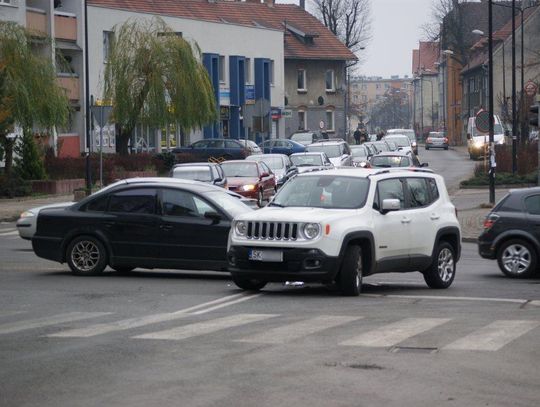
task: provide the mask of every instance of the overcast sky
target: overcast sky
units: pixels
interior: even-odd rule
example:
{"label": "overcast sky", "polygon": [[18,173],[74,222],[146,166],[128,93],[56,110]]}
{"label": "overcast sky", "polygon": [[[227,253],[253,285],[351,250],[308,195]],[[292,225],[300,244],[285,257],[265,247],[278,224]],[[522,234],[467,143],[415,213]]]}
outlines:
{"label": "overcast sky", "polygon": [[[412,57],[412,49],[418,48],[418,42],[422,37],[421,26],[425,23],[431,21],[431,6],[434,0],[371,0],[372,14],[372,39],[368,47],[363,52],[366,56],[365,61],[358,72],[362,75],[390,77],[392,75],[411,75]],[[290,3],[299,4],[299,0],[277,0],[278,3]],[[312,0],[306,0],[308,10],[312,10]]]}

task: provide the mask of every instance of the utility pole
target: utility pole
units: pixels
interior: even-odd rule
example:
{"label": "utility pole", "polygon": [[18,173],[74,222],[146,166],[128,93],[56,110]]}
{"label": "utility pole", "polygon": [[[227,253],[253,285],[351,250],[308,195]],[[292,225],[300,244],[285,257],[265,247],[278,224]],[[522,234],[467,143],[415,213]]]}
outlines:
{"label": "utility pole", "polygon": [[[516,66],[515,43],[515,0],[512,0],[512,173],[515,174],[517,170],[517,136],[518,130],[516,114]],[[491,52],[490,54],[491,58],[492,56]]]}
{"label": "utility pole", "polygon": [[489,107],[489,162],[489,203],[494,206],[495,203],[495,162],[494,139],[494,107],[493,84],[493,17],[492,12],[493,4],[493,0],[488,0],[488,50],[489,56],[488,65],[489,73],[488,77]]}

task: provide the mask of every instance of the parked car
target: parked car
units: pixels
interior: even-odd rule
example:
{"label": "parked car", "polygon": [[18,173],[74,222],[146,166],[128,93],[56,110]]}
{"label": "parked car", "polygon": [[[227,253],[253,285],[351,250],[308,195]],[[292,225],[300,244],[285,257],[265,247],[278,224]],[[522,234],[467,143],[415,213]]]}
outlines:
{"label": "parked car", "polygon": [[31,240],[35,233],[36,229],[37,218],[39,214],[42,210],[50,209],[65,208],[70,206],[74,204],[74,202],[61,202],[37,207],[29,209],[21,213],[19,219],[17,220],[16,225],[19,235],[22,239]]}
{"label": "parked car", "polygon": [[291,154],[305,151],[305,145],[298,142],[292,140],[280,139],[270,139],[272,140],[267,140],[260,144],[260,147],[263,153],[267,154],[268,153],[284,154],[289,155]]}
{"label": "parked car", "polygon": [[306,146],[315,142],[319,140],[328,139],[329,137],[326,132],[318,132],[306,130],[307,131],[300,131],[293,134],[288,138],[291,140],[297,142]]}
{"label": "parked car", "polygon": [[322,140],[318,142],[311,144],[307,147],[306,151],[313,152],[325,152],[328,157],[334,166],[352,166],[352,158],[350,148],[347,142],[341,139],[336,139],[334,140]]}
{"label": "parked car", "polygon": [[220,187],[227,188],[227,178],[220,164],[218,163],[200,162],[202,163],[192,163],[178,164],[174,165],[171,171],[171,176],[174,178],[188,179],[212,184]]}
{"label": "parked car", "polygon": [[279,188],[291,177],[297,173],[296,167],[293,164],[288,155],[282,154],[259,154],[247,157],[246,160],[257,161],[261,161],[267,165],[275,175],[276,183],[277,188]]}
{"label": "parked car", "polygon": [[385,152],[390,151],[390,149],[388,145],[385,141],[381,140],[382,141],[368,142],[363,144],[366,145],[373,147],[376,150],[377,154],[381,152]]}
{"label": "parked car", "polygon": [[414,153],[414,151],[409,138],[407,136],[403,135],[399,135],[395,134],[397,135],[387,135],[383,137],[384,142],[385,141],[394,142],[398,147],[398,151],[401,151]]}
{"label": "parked car", "polygon": [[179,147],[172,150],[173,154],[189,154],[199,160],[221,161],[235,159],[243,159],[252,154],[257,154],[261,153],[260,148],[253,142],[249,140],[223,139],[206,139],[197,141],[186,147]]}
{"label": "parked car", "polygon": [[36,233],[32,240],[32,247],[37,256],[62,263],[67,262],[74,274],[85,275],[101,273],[107,265],[118,271],[129,271],[136,267],[149,268],[199,269],[226,270],[226,246],[231,222],[234,217],[252,210],[237,199],[230,196],[224,189],[201,183],[188,183],[170,178],[154,179],[151,181],[126,180],[110,188],[105,189],[67,208],[42,211],[38,217]]}
{"label": "parked car", "polygon": [[[489,134],[480,132],[476,127],[476,117],[470,117],[467,124],[467,142],[469,158],[473,160],[486,156],[488,154],[489,146]],[[498,115],[494,115],[494,144],[506,144],[505,130]]]}
{"label": "parked car", "polygon": [[448,140],[444,132],[429,132],[427,139],[426,137],[425,145],[425,149],[428,150],[431,148],[442,148],[447,151],[449,147]]}
{"label": "parked car", "polygon": [[527,278],[538,274],[538,261],[540,254],[540,203],[540,187],[509,190],[508,194],[499,201],[486,217],[484,221],[484,230],[478,239],[478,250],[481,257],[488,259],[496,259],[499,267],[503,274],[512,278]]}
{"label": "parked car", "polygon": [[293,164],[296,168],[298,173],[327,169],[331,169],[335,167],[331,162],[326,153],[322,152],[305,152],[303,153],[296,153],[290,156],[291,160]]}
{"label": "parked car", "polygon": [[405,135],[409,138],[412,150],[414,154],[418,155],[418,146],[416,134],[414,130],[412,129],[390,129],[386,131],[386,135]]}
{"label": "parked car", "polygon": [[370,162],[371,166],[375,168],[402,167],[427,167],[429,163],[420,163],[417,157],[413,154],[397,151],[392,152],[384,152],[371,157]]}
{"label": "parked car", "polygon": [[258,161],[232,160],[221,163],[228,180],[229,189],[245,197],[256,199],[259,207],[262,207],[265,200],[269,200],[274,194],[277,189],[275,176],[269,167],[263,162]]}
{"label": "parked car", "polygon": [[385,141],[389,148],[389,151],[397,151],[398,149],[398,147],[396,143],[390,140],[385,140]]}
{"label": "parked car", "polygon": [[365,144],[358,145],[354,145],[350,146],[352,157],[353,166],[360,166],[361,163],[368,162],[373,155],[371,150]]}
{"label": "parked car", "polygon": [[229,238],[228,261],[232,278],[236,285],[245,290],[261,290],[268,282],[305,281],[336,283],[343,295],[356,296],[361,292],[363,277],[377,273],[398,272],[421,272],[426,283],[431,288],[442,289],[450,287],[454,279],[461,248],[461,232],[455,209],[448,196],[443,177],[432,172],[403,170],[396,171],[378,170],[335,169],[301,174],[291,179],[265,208],[236,217]]}

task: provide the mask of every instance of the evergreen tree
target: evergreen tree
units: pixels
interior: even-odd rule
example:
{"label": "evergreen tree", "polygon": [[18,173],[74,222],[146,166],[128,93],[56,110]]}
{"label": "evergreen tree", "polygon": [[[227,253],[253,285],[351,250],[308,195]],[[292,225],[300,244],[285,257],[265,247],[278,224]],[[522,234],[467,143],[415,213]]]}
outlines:
{"label": "evergreen tree", "polygon": [[15,159],[16,172],[23,180],[40,180],[46,178],[46,174],[43,161],[31,131],[25,130],[20,143],[15,148],[17,155]]}

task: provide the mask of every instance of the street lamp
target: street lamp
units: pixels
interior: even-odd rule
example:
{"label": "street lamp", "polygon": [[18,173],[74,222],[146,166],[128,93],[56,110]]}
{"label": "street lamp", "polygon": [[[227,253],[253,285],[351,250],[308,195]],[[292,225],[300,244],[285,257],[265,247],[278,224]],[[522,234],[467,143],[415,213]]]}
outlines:
{"label": "street lamp", "polygon": [[489,161],[490,165],[489,174],[489,201],[492,206],[495,202],[495,177],[494,173],[495,169],[494,142],[494,108],[493,85],[493,9],[493,0],[488,0],[488,53],[489,57],[488,66],[489,71],[488,74],[488,89],[489,95],[488,99],[489,103]]}
{"label": "street lamp", "polygon": [[[451,71],[452,77],[452,87],[449,86],[449,83],[442,87],[448,86],[449,92],[447,96],[445,92],[445,109],[449,108],[449,112],[445,112],[445,126],[447,133],[449,128],[449,123],[452,123],[453,132],[455,132],[455,102],[451,103],[454,97],[455,69],[450,69],[450,66],[448,64],[448,59],[455,58],[454,53],[451,49],[446,49],[441,52],[446,58],[446,64],[447,76],[449,76]],[[457,142],[455,134],[447,134],[448,137],[452,136],[453,142],[455,143]],[[452,108],[452,114],[450,114],[450,108]],[[450,94],[450,88],[453,91]]]}

